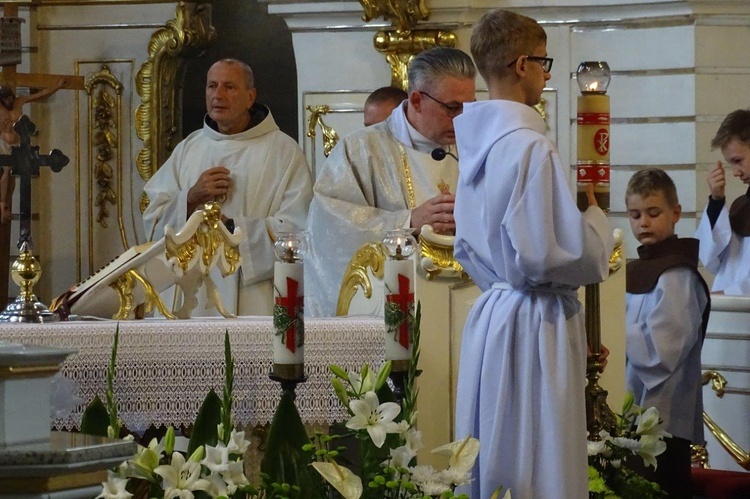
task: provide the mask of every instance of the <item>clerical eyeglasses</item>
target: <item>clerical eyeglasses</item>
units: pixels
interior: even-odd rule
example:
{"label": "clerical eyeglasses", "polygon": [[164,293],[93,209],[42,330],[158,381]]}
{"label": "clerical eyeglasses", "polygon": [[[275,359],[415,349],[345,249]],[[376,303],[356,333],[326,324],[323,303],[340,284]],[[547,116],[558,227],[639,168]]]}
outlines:
{"label": "clerical eyeglasses", "polygon": [[521,55],[509,63],[507,67],[513,66],[521,57],[525,57],[529,60],[539,62],[542,66],[543,70],[548,74],[551,70],[553,62],[553,58],[536,56],[526,55]]}
{"label": "clerical eyeglasses", "polygon": [[448,117],[452,118],[457,116],[462,113],[463,109],[463,104],[455,105],[450,105],[443,102],[435,98],[426,92],[422,91],[418,91],[419,93],[424,95],[441,105],[445,110]]}

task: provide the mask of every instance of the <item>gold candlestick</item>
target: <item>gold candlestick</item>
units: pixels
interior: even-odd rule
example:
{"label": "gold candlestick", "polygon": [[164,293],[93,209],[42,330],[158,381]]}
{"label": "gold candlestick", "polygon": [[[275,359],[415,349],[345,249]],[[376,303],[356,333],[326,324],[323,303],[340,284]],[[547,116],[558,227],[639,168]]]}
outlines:
{"label": "gold candlestick", "polygon": [[[577,73],[577,81],[582,94],[578,99],[577,128],[577,201],[579,209],[583,211],[589,207],[586,192],[587,184],[593,184],[595,197],[599,207],[605,211],[609,211],[610,203],[610,152],[610,108],[609,97],[605,94],[610,81],[610,71],[606,62],[588,62],[580,63]],[[597,383],[603,366],[599,359],[601,352],[600,288],[598,283],[585,286],[585,325],[590,355],[587,360],[587,385],[585,391],[587,427],[590,440],[598,440],[600,430],[613,431],[615,424],[615,416],[606,402],[607,392]]]}

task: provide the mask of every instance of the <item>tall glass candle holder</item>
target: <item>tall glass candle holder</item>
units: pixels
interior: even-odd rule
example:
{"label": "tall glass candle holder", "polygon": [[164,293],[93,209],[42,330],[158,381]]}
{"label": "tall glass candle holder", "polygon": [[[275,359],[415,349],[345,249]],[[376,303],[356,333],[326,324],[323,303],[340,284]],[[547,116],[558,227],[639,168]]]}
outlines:
{"label": "tall glass candle holder", "polygon": [[586,191],[587,184],[593,184],[595,197],[600,208],[605,211],[610,211],[610,99],[606,94],[611,78],[611,74],[608,64],[603,61],[587,61],[580,64],[577,71],[577,82],[582,93],[577,102],[577,205],[583,212],[588,206]]}
{"label": "tall glass candle holder", "polygon": [[274,326],[272,379],[295,381],[304,381],[304,275],[303,258],[307,250],[307,234],[302,231],[278,232],[274,247],[277,260],[274,267],[274,307],[273,320]]}
{"label": "tall glass candle holder", "polygon": [[383,243],[388,257],[384,263],[385,311],[385,354],[386,360],[392,360],[392,372],[407,372],[412,353],[412,331],[414,324],[415,303],[414,262],[410,257],[416,249],[416,241],[410,229],[387,230]]}

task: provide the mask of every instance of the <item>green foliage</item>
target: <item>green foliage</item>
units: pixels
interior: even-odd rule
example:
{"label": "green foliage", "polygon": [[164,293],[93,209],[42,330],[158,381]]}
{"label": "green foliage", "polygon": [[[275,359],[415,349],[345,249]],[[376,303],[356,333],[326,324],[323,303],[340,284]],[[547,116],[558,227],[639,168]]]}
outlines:
{"label": "green foliage", "polygon": [[[269,431],[266,450],[261,465],[261,471],[268,476],[268,483],[273,484],[296,484],[301,490],[305,491],[305,499],[314,499],[323,497],[319,478],[313,476],[308,465],[313,459],[313,454],[307,445],[309,440],[300,416],[294,403],[294,393],[290,390],[284,390]],[[287,497],[303,497],[291,495]]]}
{"label": "green foliage", "polygon": [[80,431],[85,434],[107,437],[108,433],[107,431],[110,419],[107,409],[98,395],[87,405],[83,415]]}
{"label": "green foliage", "polygon": [[187,455],[190,455],[202,445],[206,445],[215,446],[218,441],[218,432],[217,427],[221,421],[222,401],[212,388],[204,399],[195,422],[189,443]]}

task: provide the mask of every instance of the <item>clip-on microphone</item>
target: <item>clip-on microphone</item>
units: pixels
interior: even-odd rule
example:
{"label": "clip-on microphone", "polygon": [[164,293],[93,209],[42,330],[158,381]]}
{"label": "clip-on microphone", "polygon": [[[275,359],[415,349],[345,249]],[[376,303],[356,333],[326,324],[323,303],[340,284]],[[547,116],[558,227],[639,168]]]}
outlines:
{"label": "clip-on microphone", "polygon": [[457,156],[450,152],[442,148],[436,148],[431,151],[431,158],[437,161],[441,161],[448,155],[452,157],[458,161]]}

